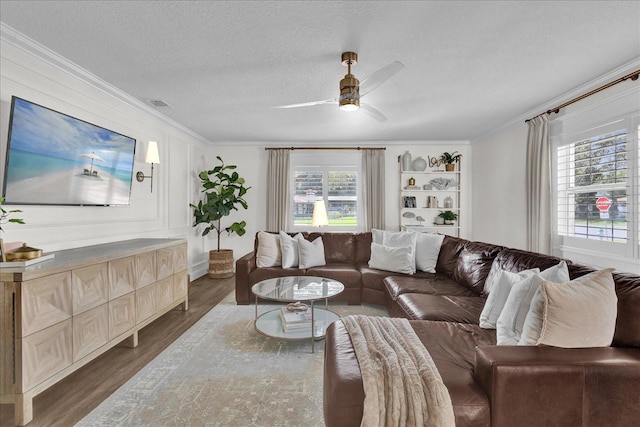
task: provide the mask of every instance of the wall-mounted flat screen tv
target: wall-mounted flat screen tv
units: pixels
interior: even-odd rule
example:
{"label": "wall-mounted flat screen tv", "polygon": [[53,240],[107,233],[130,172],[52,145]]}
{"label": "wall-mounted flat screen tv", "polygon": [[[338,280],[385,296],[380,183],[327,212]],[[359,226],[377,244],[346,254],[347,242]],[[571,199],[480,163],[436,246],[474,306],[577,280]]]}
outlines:
{"label": "wall-mounted flat screen tv", "polygon": [[19,204],[101,206],[129,206],[132,181],[136,140],[113,131],[95,125],[14,96],[12,98],[3,189],[6,204]]}

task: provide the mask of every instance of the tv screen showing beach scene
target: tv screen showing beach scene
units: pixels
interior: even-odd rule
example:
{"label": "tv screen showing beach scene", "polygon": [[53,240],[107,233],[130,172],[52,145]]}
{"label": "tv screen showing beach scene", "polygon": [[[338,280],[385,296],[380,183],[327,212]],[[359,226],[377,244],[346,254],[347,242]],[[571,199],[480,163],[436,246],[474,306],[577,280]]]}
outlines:
{"label": "tv screen showing beach scene", "polygon": [[136,140],[123,135],[14,96],[12,100],[3,191],[5,203],[16,204],[102,206],[125,206],[130,204],[130,199]]}

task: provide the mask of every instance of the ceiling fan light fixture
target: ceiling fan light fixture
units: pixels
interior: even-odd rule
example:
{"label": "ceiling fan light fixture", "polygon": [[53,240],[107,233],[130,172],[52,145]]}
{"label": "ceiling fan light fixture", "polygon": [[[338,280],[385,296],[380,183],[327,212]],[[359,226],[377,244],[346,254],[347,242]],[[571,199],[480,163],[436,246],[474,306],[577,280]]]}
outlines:
{"label": "ceiling fan light fixture", "polygon": [[359,101],[360,97],[359,90],[359,80],[349,72],[340,82],[339,108],[343,111],[355,111],[359,109]]}
{"label": "ceiling fan light fixture", "polygon": [[359,101],[355,100],[343,100],[345,101],[340,101],[340,105],[339,106],[340,110],[345,111],[357,111],[359,108]]}

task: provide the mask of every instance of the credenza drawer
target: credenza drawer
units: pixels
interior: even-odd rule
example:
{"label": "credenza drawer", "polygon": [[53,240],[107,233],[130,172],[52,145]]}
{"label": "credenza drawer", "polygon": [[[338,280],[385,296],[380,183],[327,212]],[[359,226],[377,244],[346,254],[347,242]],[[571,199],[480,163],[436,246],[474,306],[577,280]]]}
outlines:
{"label": "credenza drawer", "polygon": [[73,317],[73,363],[94,351],[109,341],[109,305],[106,303]]}
{"label": "credenza drawer", "polygon": [[72,319],[70,318],[62,322],[56,324],[19,340],[18,345],[21,351],[22,369],[21,373],[22,381],[19,385],[22,391],[28,391],[34,386],[59,372],[72,364]]}
{"label": "credenza drawer", "polygon": [[22,290],[20,303],[22,316],[17,320],[21,322],[21,327],[18,332],[18,337],[24,337],[72,317],[72,288],[70,271],[52,275],[28,281],[21,283]]}
{"label": "credenza drawer", "polygon": [[135,292],[131,292],[109,302],[109,340],[113,339],[131,329],[135,327],[136,323],[136,305]]}
{"label": "credenza drawer", "polygon": [[71,272],[72,282],[73,310],[73,314],[76,315],[108,302],[109,298],[109,279],[107,262],[98,264],[74,270]]}
{"label": "credenza drawer", "polygon": [[111,300],[135,290],[136,275],[135,268],[135,257],[128,257],[109,262],[109,299]]}

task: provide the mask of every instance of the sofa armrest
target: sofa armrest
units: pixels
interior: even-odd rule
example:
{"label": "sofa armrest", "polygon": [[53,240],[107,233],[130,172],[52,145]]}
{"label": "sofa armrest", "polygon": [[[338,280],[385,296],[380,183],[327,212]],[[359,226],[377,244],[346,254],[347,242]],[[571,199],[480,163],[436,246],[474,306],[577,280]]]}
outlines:
{"label": "sofa armrest", "polygon": [[640,417],[640,406],[637,401],[640,394],[640,348],[596,348],[568,349],[553,347],[519,346],[487,346],[476,348],[474,377],[487,395],[491,406],[492,427],[513,426],[583,425],[614,426],[635,425]]}
{"label": "sofa armrest", "polygon": [[256,269],[256,260],[255,253],[253,251],[236,260],[235,284],[236,298],[236,303],[239,305],[248,305],[252,300],[251,288],[249,285],[249,276],[250,272]]}

